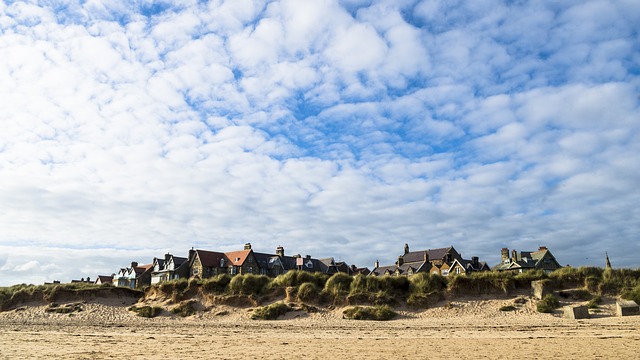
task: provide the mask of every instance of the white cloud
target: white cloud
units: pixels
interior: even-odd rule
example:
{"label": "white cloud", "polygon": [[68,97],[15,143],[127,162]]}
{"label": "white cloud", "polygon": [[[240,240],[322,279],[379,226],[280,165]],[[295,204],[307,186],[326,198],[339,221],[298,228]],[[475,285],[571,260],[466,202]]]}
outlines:
{"label": "white cloud", "polygon": [[288,252],[335,257],[369,267],[375,258],[390,264],[406,242],[414,249],[454,245],[466,255],[476,254],[491,263],[498,260],[500,247],[532,248],[546,243],[563,263],[595,264],[606,249],[619,265],[636,266],[638,262],[619,248],[632,248],[638,224],[640,141],[638,91],[635,3],[597,1],[569,4],[474,2],[455,4],[444,2],[279,1],[183,2],[149,7],[150,3],[88,1],[64,10],[23,2],[0,4],[0,96],[3,100],[0,139],[0,259],[2,278],[21,282],[37,282],[109,274],[134,259],[144,263],[168,250],[181,255],[192,246],[232,251],[250,240],[260,252],[284,245]]}

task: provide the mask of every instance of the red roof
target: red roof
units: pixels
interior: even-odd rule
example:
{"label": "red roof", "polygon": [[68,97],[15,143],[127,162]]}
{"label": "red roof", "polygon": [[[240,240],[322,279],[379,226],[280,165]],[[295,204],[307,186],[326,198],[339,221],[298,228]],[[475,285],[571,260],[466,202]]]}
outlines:
{"label": "red roof", "polygon": [[227,261],[225,258],[225,254],[217,252],[201,250],[196,250],[196,253],[200,260],[202,266],[207,267],[220,267],[220,259],[225,259],[225,263]]}
{"label": "red roof", "polygon": [[251,250],[242,250],[240,251],[228,252],[224,254],[229,262],[235,266],[241,266],[245,261],[249,254],[250,254]]}

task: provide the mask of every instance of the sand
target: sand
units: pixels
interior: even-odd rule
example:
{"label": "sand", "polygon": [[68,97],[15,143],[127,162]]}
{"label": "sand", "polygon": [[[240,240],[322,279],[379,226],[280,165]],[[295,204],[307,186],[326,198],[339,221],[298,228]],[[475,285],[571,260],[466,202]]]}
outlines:
{"label": "sand", "polygon": [[346,320],[342,318],[342,309],[323,308],[317,313],[291,312],[283,320],[269,321],[250,320],[252,309],[217,306],[184,319],[167,312],[153,319],[142,318],[127,310],[131,304],[121,299],[106,299],[81,304],[83,311],[70,314],[46,313],[46,305],[32,304],[0,314],[0,359],[44,358],[71,359],[145,359],[158,358],[245,359],[398,359],[450,358],[455,359],[574,358],[637,358],[640,351],[640,316],[615,317],[612,298],[591,319],[573,320],[563,318],[560,311],[554,314],[540,314],[535,311],[535,300],[529,297],[515,311],[505,312],[499,310],[501,306],[514,304],[513,296],[500,299],[470,298],[440,303],[422,312],[399,308],[400,317],[386,322]]}

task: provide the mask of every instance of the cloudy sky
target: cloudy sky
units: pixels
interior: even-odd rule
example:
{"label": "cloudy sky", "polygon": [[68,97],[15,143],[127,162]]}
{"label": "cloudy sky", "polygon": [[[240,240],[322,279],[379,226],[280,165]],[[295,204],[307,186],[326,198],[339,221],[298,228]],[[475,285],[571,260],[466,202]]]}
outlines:
{"label": "cloudy sky", "polygon": [[492,265],[499,262],[500,249],[534,250],[546,244],[562,264],[603,266],[606,251],[615,267],[640,267],[640,3],[636,1],[526,1],[292,0],[288,1],[6,0],[0,3],[0,285],[62,280],[113,273],[133,260],[144,264],[168,251],[185,257],[190,247],[224,251],[237,250],[250,241],[256,251],[273,252],[279,244],[289,253],[335,258],[370,268],[376,259],[391,265],[408,242],[412,250],[453,246],[465,257],[477,256]]}

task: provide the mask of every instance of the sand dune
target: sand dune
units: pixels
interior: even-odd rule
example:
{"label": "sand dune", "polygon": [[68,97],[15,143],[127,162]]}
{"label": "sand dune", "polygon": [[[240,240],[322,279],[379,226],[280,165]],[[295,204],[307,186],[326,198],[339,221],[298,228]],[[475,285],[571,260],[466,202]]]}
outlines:
{"label": "sand dune", "polygon": [[400,316],[395,320],[384,322],[346,320],[342,318],[342,309],[323,308],[320,312],[309,314],[300,311],[288,313],[281,321],[251,321],[252,308],[217,306],[184,319],[165,311],[161,316],[151,319],[142,318],[127,310],[132,302],[119,299],[103,299],[79,304],[83,311],[64,314],[46,312],[47,306],[39,304],[28,305],[0,314],[0,359],[23,358],[100,359],[114,358],[145,359],[162,356],[222,359],[324,359],[328,356],[347,359],[388,359],[403,358],[414,359],[439,358],[474,359],[483,358],[500,359],[552,357],[565,358],[636,358],[640,348],[640,317],[614,317],[613,300],[609,299],[591,319],[579,320],[564,319],[560,314],[540,314],[535,311],[535,301],[529,297],[514,311],[499,311],[501,306],[515,303],[513,296],[501,299],[483,298],[468,298],[442,303],[421,312],[398,308]]}

